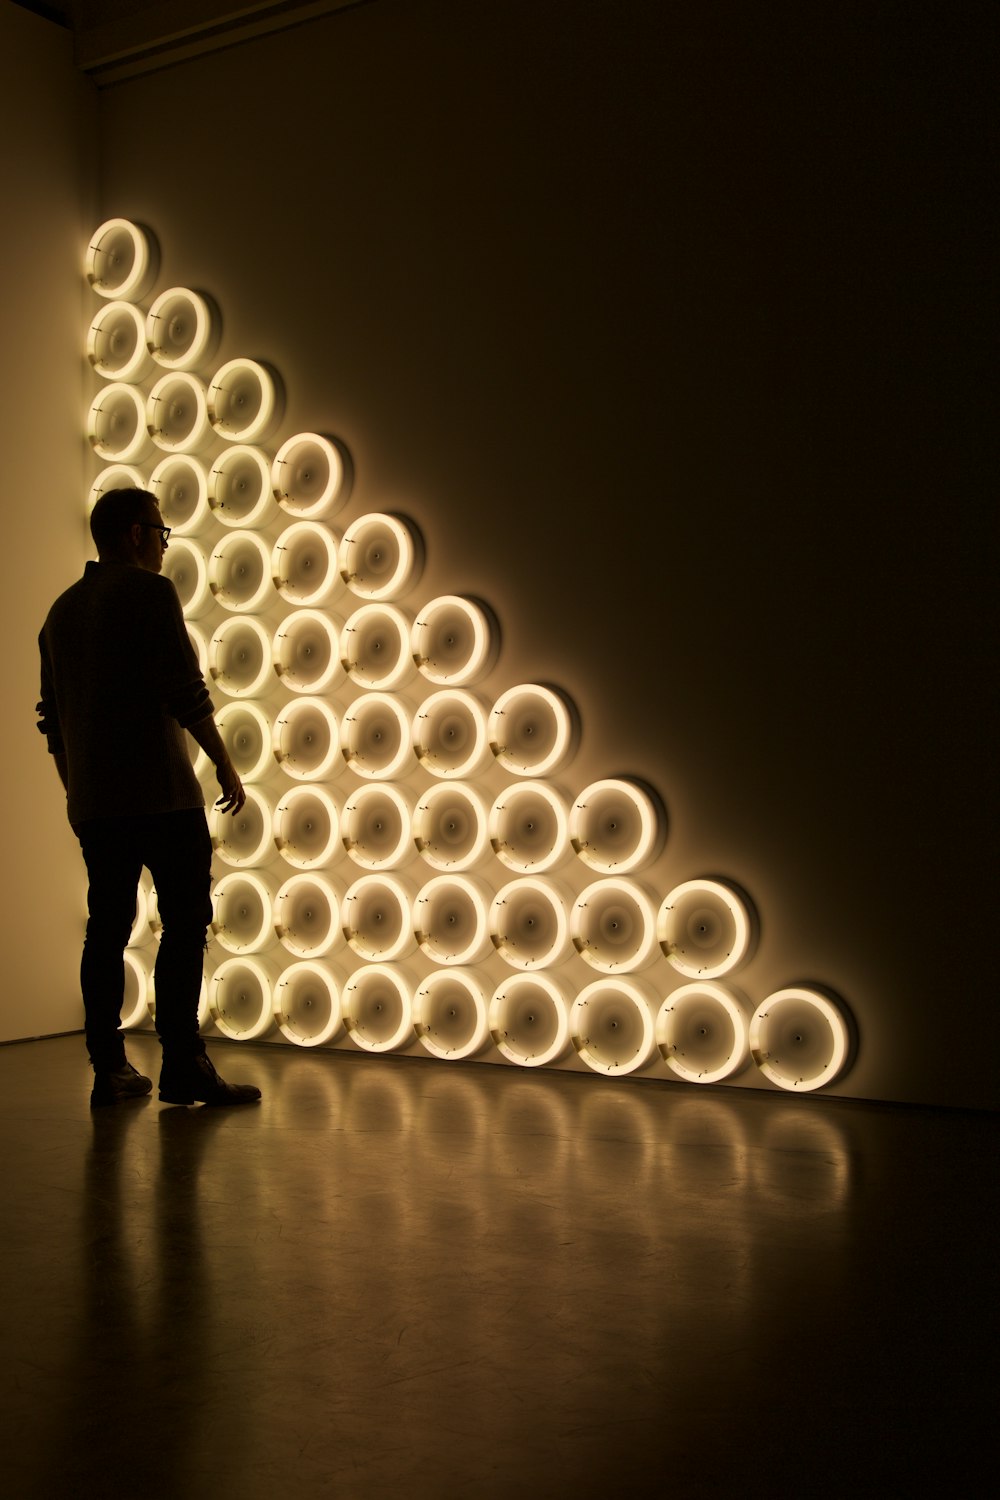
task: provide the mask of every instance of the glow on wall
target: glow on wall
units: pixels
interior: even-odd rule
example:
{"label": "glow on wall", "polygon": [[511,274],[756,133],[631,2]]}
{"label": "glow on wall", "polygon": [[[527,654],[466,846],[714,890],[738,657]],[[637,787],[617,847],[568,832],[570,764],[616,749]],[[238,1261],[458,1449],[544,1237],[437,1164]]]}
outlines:
{"label": "glow on wall", "polygon": [[[598,1076],[658,1076],[693,1083],[721,1083],[752,1067],[763,1085],[801,1092],[831,1084],[850,1063],[851,1031],[844,1004],[824,989],[794,983],[756,1001],[733,987],[732,978],[753,957],[758,917],[746,892],[716,874],[682,869],[668,892],[647,883],[668,834],[660,795],[634,777],[610,776],[567,790],[581,728],[570,686],[524,681],[485,693],[500,658],[500,623],[489,603],[454,592],[428,597],[421,589],[426,541],[411,517],[354,502],[352,464],[344,446],[328,433],[283,431],[284,385],[266,361],[241,355],[220,360],[222,318],[206,292],[173,285],[156,293],[160,249],[148,229],[114,218],[95,230],[84,267],[96,301],[84,342],[96,384],[85,425],[98,469],[86,484],[88,506],[107,489],[136,484],[153,490],[172,535],[165,558],[215,701],[218,725],[249,796],[237,819],[208,813],[215,850],[214,914],[201,1012],[203,1026],[239,1040],[271,1036],[299,1045],[415,1053],[443,1061],[474,1058],[526,1067],[584,1066]],[[142,1026],[155,1012],[151,957],[158,933],[155,894],[146,883],[128,951],[125,1025]],[[209,805],[217,794],[211,765],[191,746]]]}

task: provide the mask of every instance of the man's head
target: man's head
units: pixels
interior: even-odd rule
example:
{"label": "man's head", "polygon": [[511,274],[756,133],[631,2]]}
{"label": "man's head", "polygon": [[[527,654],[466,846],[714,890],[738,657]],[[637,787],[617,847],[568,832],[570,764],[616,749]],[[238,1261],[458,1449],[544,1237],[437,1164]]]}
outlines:
{"label": "man's head", "polygon": [[98,499],[91,513],[90,528],[101,561],[125,562],[152,572],[160,572],[167,542],[157,500],[150,492],[135,487],[105,491]]}

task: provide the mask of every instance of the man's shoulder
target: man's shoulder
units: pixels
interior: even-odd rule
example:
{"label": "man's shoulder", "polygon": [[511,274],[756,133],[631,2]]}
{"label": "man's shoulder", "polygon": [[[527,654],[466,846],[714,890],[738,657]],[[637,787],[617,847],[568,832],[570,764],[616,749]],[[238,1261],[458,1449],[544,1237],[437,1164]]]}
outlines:
{"label": "man's shoulder", "polygon": [[43,628],[105,608],[109,603],[131,610],[171,609],[176,598],[176,590],[168,578],[138,567],[87,562],[83,576],[59,595],[50,608]]}

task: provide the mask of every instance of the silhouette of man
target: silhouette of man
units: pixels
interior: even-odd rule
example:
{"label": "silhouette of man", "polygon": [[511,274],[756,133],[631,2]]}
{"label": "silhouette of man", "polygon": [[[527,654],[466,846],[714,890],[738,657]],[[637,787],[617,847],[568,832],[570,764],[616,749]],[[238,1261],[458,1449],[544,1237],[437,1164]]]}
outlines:
{"label": "silhouette of man", "polygon": [[127,1062],[119,1019],[124,996],[123,952],[129,941],[142,866],[149,868],[156,890],[163,933],[155,965],[156,1027],[163,1048],[158,1097],[166,1103],[241,1104],[261,1098],[256,1086],[225,1083],[213,1067],[197,1030],[206,930],[212,916],[210,893],[212,848],[201,791],[184,741],[186,729],[214,762],[221,792],[217,807],[235,814],[247,797],[215,724],[211,699],[186,630],[176,590],[160,573],[169,535],[153,494],[137,488],[103,493],[92,510],[90,526],[99,557],[52,605],[40,634],[41,678],[40,724],[67,792],[67,815],[81,846],[89,878],[88,917],[81,967],[86,1043],[94,1071],[91,1106],[118,1103],[150,1093],[152,1083]]}

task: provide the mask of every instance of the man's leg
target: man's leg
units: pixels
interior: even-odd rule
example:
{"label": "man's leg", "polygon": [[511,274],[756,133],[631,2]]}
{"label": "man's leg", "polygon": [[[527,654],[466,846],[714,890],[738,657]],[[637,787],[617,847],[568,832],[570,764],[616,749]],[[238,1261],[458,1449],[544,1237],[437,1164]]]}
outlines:
{"label": "man's leg", "polygon": [[133,818],[94,819],[76,826],[88,874],[88,919],[80,973],[85,1016],[86,1045],[96,1074],[105,1074],[122,1069],[126,1062],[123,1037],[119,1028],[124,992],[123,953],[131,932],[142,865]]}

